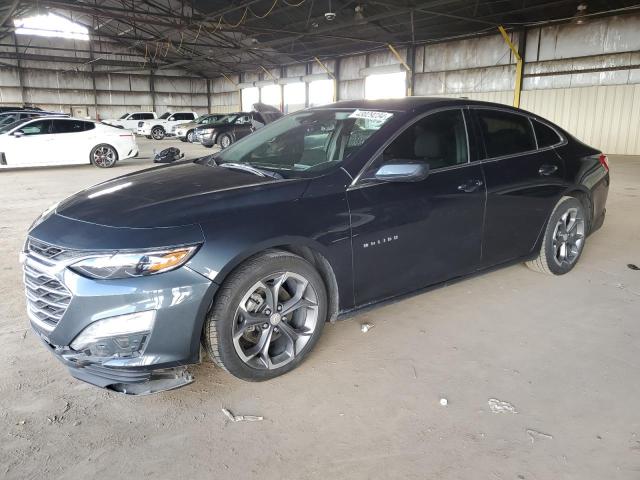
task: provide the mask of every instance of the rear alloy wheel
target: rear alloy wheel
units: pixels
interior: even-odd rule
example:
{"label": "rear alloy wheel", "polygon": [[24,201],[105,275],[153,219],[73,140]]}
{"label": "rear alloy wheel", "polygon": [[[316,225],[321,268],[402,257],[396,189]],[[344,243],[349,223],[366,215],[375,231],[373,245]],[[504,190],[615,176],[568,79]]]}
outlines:
{"label": "rear alloy wheel", "polygon": [[194,134],[193,130],[192,130],[187,133],[186,140],[187,142],[192,143],[194,139]]}
{"label": "rear alloy wheel", "polygon": [[327,300],[325,286],[319,274],[309,262],[288,252],[272,251],[252,258],[232,273],[219,292],[205,327],[204,336],[205,347],[214,362],[234,375],[245,380],[256,381],[266,380],[288,372],[299,364],[313,347],[319,338],[327,316]]}
{"label": "rear alloy wheel", "polygon": [[152,138],[156,140],[161,140],[164,138],[165,134],[164,129],[161,127],[154,127],[151,132]]}
{"label": "rear alloy wheel", "polygon": [[232,144],[232,140],[230,136],[226,134],[223,134],[220,138],[218,142],[221,148],[223,149],[227,148]]}
{"label": "rear alloy wheel", "polygon": [[573,197],[563,197],[556,206],[549,220],[542,243],[541,249],[537,259],[527,262],[527,266],[537,271],[548,274],[561,275],[570,271],[576,264],[583,250],[587,231],[587,225],[584,206],[579,200]]}
{"label": "rear alloy wheel", "polygon": [[90,155],[90,159],[92,164],[100,168],[109,168],[113,167],[116,163],[118,159],[117,151],[111,145],[105,144],[100,144],[93,148]]}

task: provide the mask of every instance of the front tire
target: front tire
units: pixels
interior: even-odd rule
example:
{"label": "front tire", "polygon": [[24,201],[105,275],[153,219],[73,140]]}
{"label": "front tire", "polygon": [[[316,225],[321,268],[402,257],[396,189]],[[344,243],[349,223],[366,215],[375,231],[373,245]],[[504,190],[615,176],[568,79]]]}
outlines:
{"label": "front tire", "polygon": [[203,339],[208,354],[215,363],[235,376],[248,381],[264,381],[286,373],[300,364],[318,341],[327,318],[327,292],[321,277],[314,267],[304,259],[288,252],[272,250],[251,258],[230,274],[218,293],[205,324]]}
{"label": "front tire", "polygon": [[188,132],[186,136],[186,141],[190,143],[192,143],[194,139],[194,134],[193,130],[192,130]]}
{"label": "front tire", "polygon": [[541,273],[556,275],[563,275],[573,269],[582,254],[587,232],[586,211],[583,204],[577,199],[573,197],[565,196],[557,204],[549,219],[545,232],[540,251],[537,257],[525,264],[530,268]]}
{"label": "front tire", "polygon": [[165,132],[163,128],[161,127],[154,127],[151,132],[151,135],[153,139],[157,140],[161,140],[165,137]]}
{"label": "front tire", "polygon": [[100,168],[112,168],[116,163],[118,159],[118,155],[116,150],[113,146],[106,144],[99,144],[92,149],[90,155],[90,160],[93,165]]}

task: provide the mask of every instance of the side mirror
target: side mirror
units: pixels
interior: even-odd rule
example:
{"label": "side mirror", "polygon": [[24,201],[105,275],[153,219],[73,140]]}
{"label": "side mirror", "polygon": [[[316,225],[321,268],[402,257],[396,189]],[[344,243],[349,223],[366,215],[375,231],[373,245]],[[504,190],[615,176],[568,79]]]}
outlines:
{"label": "side mirror", "polygon": [[154,156],[153,163],[171,163],[178,160],[183,159],[184,155],[179,149],[174,147],[170,147],[161,151]]}
{"label": "side mirror", "polygon": [[21,130],[16,130],[13,134],[14,137],[19,138],[25,135],[23,131]]}
{"label": "side mirror", "polygon": [[429,166],[427,163],[419,161],[403,160],[394,160],[384,164],[377,170],[374,176],[376,179],[391,182],[416,182],[426,179],[429,173]]}

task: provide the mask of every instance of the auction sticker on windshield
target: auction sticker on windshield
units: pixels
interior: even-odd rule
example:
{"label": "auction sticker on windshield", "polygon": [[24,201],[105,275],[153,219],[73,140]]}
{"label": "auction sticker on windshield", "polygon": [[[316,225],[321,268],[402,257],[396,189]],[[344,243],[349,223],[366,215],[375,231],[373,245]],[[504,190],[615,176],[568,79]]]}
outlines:
{"label": "auction sticker on windshield", "polygon": [[388,112],[374,111],[360,110],[358,109],[349,115],[349,118],[353,118],[366,119],[375,121],[380,122],[384,122],[390,118],[394,114]]}

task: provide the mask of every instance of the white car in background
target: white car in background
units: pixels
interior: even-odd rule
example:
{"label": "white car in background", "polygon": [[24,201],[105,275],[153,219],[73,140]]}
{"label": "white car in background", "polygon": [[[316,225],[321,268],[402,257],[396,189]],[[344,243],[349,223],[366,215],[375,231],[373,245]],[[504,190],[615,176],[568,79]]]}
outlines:
{"label": "white car in background", "polygon": [[120,127],[136,132],[140,121],[153,120],[157,118],[156,112],[133,112],[131,113],[126,113],[117,119],[110,119],[102,120],[102,123],[118,127]]}
{"label": "white car in background", "polygon": [[158,119],[154,120],[142,121],[138,123],[137,134],[142,135],[150,139],[161,140],[169,133],[173,131],[173,127],[185,123],[192,122],[198,118],[197,113],[193,112],[166,112]]}
{"label": "white car in background", "polygon": [[18,121],[0,128],[0,169],[9,168],[85,164],[90,163],[101,168],[113,167],[117,161],[136,156],[139,152],[133,132],[83,119],[48,116]]}

